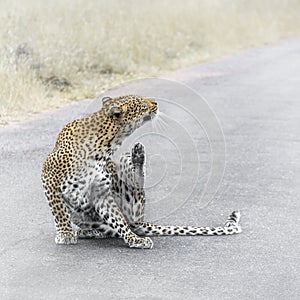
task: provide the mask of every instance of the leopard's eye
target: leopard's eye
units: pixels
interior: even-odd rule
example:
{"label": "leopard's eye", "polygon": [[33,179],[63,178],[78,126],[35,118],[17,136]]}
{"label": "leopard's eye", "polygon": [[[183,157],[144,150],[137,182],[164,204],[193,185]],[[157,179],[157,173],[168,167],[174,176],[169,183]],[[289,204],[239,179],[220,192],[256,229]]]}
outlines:
{"label": "leopard's eye", "polygon": [[118,118],[121,116],[121,112],[115,112],[114,115],[117,119]]}
{"label": "leopard's eye", "polygon": [[115,106],[111,108],[110,111],[111,115],[112,115],[116,118],[120,118],[122,116],[122,112],[123,113],[121,108],[119,107],[115,107]]}

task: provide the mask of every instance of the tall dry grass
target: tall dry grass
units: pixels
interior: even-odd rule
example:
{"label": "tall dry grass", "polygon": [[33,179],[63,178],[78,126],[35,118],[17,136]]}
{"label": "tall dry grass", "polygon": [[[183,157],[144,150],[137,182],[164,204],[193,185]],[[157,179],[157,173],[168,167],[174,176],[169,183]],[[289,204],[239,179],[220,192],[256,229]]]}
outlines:
{"label": "tall dry grass", "polygon": [[1,0],[0,5],[0,122],[4,123],[26,115],[60,105],[62,101],[76,100],[96,96],[104,90],[130,78],[157,74],[162,71],[194,64],[247,48],[277,41],[284,38],[300,34],[300,1],[292,0],[164,0],[123,0],[55,0],[49,1],[35,0]]}

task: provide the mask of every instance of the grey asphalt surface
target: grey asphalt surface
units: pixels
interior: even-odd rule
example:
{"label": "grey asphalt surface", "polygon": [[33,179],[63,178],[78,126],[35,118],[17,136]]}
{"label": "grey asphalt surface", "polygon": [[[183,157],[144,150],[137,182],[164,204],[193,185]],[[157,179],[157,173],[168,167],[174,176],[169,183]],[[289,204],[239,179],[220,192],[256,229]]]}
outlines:
{"label": "grey asphalt surface", "polygon": [[[181,207],[169,215],[159,219],[160,223],[203,225],[220,225],[232,210],[239,209],[242,215],[243,234],[227,237],[153,237],[154,248],[150,250],[128,249],[121,240],[114,239],[98,240],[82,240],[75,246],[57,246],[54,242],[54,229],[52,217],[43,194],[40,179],[42,163],[53,146],[56,137],[63,125],[87,111],[91,101],[69,105],[60,110],[38,116],[36,120],[0,129],[1,150],[0,197],[1,201],[0,258],[0,299],[263,299],[300,299],[299,264],[300,122],[300,39],[292,39],[275,45],[247,51],[237,55],[177,71],[164,77],[185,83],[203,95],[219,119],[226,141],[226,166],[224,176],[217,194],[211,202],[200,208],[195,198],[188,199]],[[127,92],[148,94],[152,80],[131,84],[109,93],[119,95]],[[176,98],[175,90],[164,89],[163,80],[161,86],[156,86],[166,98]],[[187,148],[187,157],[192,161],[192,155]],[[188,98],[180,100],[183,105],[189,102]],[[157,184],[158,195],[163,189]]]}

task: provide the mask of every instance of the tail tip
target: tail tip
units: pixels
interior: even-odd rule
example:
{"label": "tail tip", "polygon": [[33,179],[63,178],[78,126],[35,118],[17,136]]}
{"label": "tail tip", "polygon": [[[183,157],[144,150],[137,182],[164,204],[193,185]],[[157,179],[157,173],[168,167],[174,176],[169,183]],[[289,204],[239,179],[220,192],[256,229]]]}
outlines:
{"label": "tail tip", "polygon": [[239,229],[238,230],[240,233],[241,231],[241,229],[239,223],[241,215],[239,211],[233,211],[230,215],[225,224],[225,227],[229,227],[233,226]]}
{"label": "tail tip", "polygon": [[236,219],[236,223],[239,223],[241,216],[241,215],[240,211],[233,211],[231,215],[233,217]]}
{"label": "tail tip", "polygon": [[239,223],[241,216],[241,215],[240,211],[233,211],[229,218],[231,221],[229,221],[229,225],[230,223],[231,225],[233,220],[235,224],[234,225],[234,226],[236,230],[235,234],[236,233],[241,233],[242,231],[242,229]]}

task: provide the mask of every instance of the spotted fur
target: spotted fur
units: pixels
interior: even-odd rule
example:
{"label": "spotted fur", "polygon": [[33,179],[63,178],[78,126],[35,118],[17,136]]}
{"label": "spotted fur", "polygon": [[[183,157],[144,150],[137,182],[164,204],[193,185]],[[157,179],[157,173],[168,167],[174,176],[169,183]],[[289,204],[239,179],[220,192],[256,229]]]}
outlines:
{"label": "spotted fur", "polygon": [[[55,220],[56,232],[55,243],[60,244],[76,244],[77,238],[104,237],[114,236],[122,238],[129,247],[142,248],[152,248],[153,244],[151,239],[146,236],[157,235],[227,235],[241,232],[239,221],[240,216],[239,212],[233,212],[223,227],[161,226],[144,222],[145,193],[144,188],[144,171],[145,149],[141,143],[136,143],[130,151],[122,155],[118,164],[111,159],[112,155],[121,144],[125,137],[130,135],[137,128],[155,116],[158,110],[157,102],[153,99],[130,95],[112,99],[108,97],[103,98],[103,106],[101,110],[86,118],[76,120],[66,126],[59,135],[54,148],[45,161],[42,173],[42,179],[48,201]],[[76,225],[79,230],[75,231],[72,225]]]}

